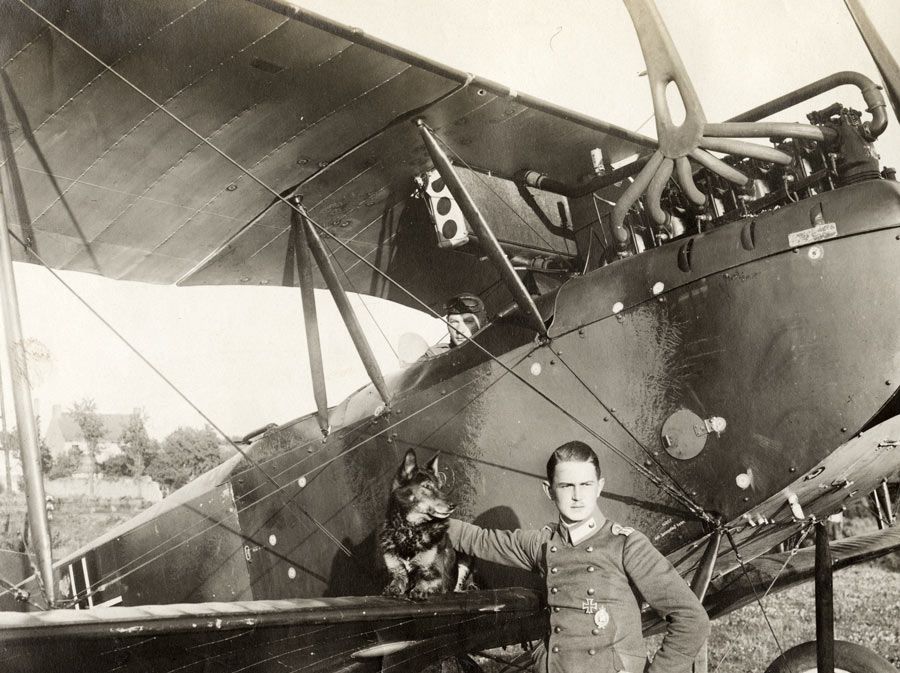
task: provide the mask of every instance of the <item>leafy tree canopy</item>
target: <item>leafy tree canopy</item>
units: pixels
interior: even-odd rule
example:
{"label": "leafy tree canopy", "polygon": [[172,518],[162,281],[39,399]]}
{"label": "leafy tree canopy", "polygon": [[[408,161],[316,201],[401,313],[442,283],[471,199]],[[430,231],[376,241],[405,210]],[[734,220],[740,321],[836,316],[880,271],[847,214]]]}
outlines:
{"label": "leafy tree canopy", "polygon": [[134,412],[116,441],[123,453],[111,457],[102,464],[101,469],[106,475],[115,476],[140,477],[148,472],[148,467],[156,458],[159,451],[159,443],[148,436],[145,424],[145,418],[141,412]]}
{"label": "leafy tree canopy", "polygon": [[[41,467],[44,474],[49,474],[53,463],[53,458],[49,447],[46,443],[45,439],[40,433],[40,417],[35,417],[35,426],[38,432],[38,440],[41,459]],[[14,426],[11,431],[4,433],[0,432],[0,443],[4,449],[8,446],[13,456],[20,457],[20,445],[17,426]]]}
{"label": "leafy tree canopy", "polygon": [[200,475],[218,465],[220,461],[218,435],[208,426],[203,430],[187,427],[180,427],[168,435],[163,441],[158,453],[148,467],[147,472],[153,479],[171,490],[179,488]]}

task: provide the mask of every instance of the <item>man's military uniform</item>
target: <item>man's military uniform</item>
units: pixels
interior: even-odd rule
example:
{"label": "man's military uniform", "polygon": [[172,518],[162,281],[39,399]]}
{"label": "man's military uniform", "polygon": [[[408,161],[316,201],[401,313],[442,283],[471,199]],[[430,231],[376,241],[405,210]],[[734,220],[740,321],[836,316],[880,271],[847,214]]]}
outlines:
{"label": "man's military uniform", "polygon": [[457,550],[489,561],[539,572],[545,583],[545,596],[549,619],[548,633],[534,655],[534,671],[541,673],[643,673],[647,659],[641,626],[640,601],[645,599],[668,623],[667,633],[647,673],[688,673],[709,632],[709,620],[700,602],[674,568],[643,534],[608,521],[599,514],[569,527],[562,523],[534,531],[508,531],[487,529],[452,519],[448,532],[453,545]]}

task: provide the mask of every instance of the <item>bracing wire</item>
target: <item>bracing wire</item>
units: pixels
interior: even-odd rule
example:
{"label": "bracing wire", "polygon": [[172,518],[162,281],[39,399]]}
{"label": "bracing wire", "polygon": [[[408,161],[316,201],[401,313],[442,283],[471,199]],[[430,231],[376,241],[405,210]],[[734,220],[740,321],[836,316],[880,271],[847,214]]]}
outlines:
{"label": "bracing wire", "polygon": [[[190,133],[206,144],[215,152],[294,211],[300,212],[299,208],[286,197],[277,192],[217,146],[159,103],[152,97],[114,69],[32,7],[23,0],[17,0],[25,7],[101,65],[130,88],[145,98]],[[401,284],[396,281],[326,229],[306,213],[307,220],[328,238],[334,240],[337,244],[408,296],[428,313],[442,319],[446,323],[445,319]],[[599,434],[548,397],[521,376],[510,370],[492,354],[475,341],[474,344],[523,383],[593,436],[604,444],[609,444]],[[650,473],[639,463],[630,459],[625,453],[616,449],[618,455],[628,462],[640,473],[649,478]],[[691,509],[696,512],[697,507],[691,504]],[[325,533],[331,538],[330,533]]]}
{"label": "bracing wire", "polygon": [[384,340],[388,345],[397,360],[400,360],[399,355],[385,332],[380,324],[375,318],[370,309],[367,302],[363,298],[363,294],[358,291],[349,274],[331,249],[328,249],[332,259],[337,265],[350,287],[351,291],[357,294],[360,302],[371,320],[378,330]]}
{"label": "bracing wire", "polygon": [[[191,536],[171,546],[170,540],[165,540],[106,575],[94,581],[93,585],[100,586],[123,580],[135,572],[155,562],[170,552],[222,525],[220,522],[214,521],[201,529],[203,522],[198,522],[185,532],[194,531]],[[350,455],[379,437],[388,433],[410,419],[445,401],[461,390],[474,384],[487,375],[483,375],[461,384],[445,396],[434,400],[400,420],[390,424],[348,448],[337,455],[305,472],[300,476],[309,478],[332,463]],[[276,492],[270,492],[235,511],[239,514],[276,495]],[[279,489],[283,490],[296,483],[292,480]],[[162,550],[159,554],[145,558],[158,550]],[[10,591],[0,592],[1,597]],[[529,354],[525,354],[522,359],[527,358]]]}
{"label": "bracing wire", "polygon": [[[678,481],[665,467],[654,454],[617,415],[614,410],[601,400],[599,396],[572,368],[565,360],[560,350],[555,350],[551,349],[566,369],[578,382],[596,401],[603,411],[619,425],[639,448],[647,455],[648,459],[653,461],[658,469],[678,488],[682,488]],[[703,510],[689,499],[689,495],[686,491],[679,495],[688,501],[689,505],[698,513]],[[663,488],[668,488],[664,483],[653,476],[654,483]]]}
{"label": "bracing wire", "polygon": [[[107,71],[152,103],[155,107],[200,140],[221,157],[293,210],[299,210],[289,200],[270,187],[222,150],[183,121],[73,38],[38,11],[31,7],[23,0],[18,0],[21,4],[103,67]],[[475,342],[477,346],[515,378],[524,384],[590,434],[613,450],[640,473],[655,483],[655,476],[610,443],[586,424],[565,409]],[[365,265],[394,285],[429,313],[439,318],[444,319],[408,290],[328,231],[317,222],[307,216],[310,222],[326,236],[334,241]],[[314,522],[318,528],[345,553],[352,557],[348,549],[316,519],[300,508],[302,512]],[[232,441],[234,447],[248,462],[256,467],[273,485],[277,494],[282,488],[260,466]],[[214,423],[188,400],[183,398],[225,438],[231,441]],[[129,344],[136,354],[171,386],[167,379]],[[112,326],[88,306],[93,313],[122,339]],[[37,257],[36,253],[19,240],[21,244]],[[697,512],[697,507],[690,504],[692,511]],[[39,259],[43,266],[48,265]],[[54,273],[61,282],[66,283]]]}
{"label": "bracing wire", "polygon": [[[249,463],[259,470],[266,480],[274,486],[276,492],[280,492],[281,487],[255,459],[251,457],[218,426],[214,421],[190,400],[185,393],[150,361],[122,334],[84,299],[30,247],[26,246],[22,240],[12,232],[9,233],[67,290],[145,364],[217,432]],[[298,504],[294,503],[294,507],[308,518],[345,554],[352,557],[352,553],[334,534],[329,531],[314,517]]]}
{"label": "bracing wire", "polygon": [[[810,525],[805,527],[803,532],[791,552],[762,596],[760,596],[747,568],[731,530],[725,527],[724,533],[746,579],[754,595],[754,599],[760,610],[764,620],[780,654],[784,655],[784,650],[771,622],[762,601],[771,591],[780,575],[784,570],[791,559],[796,553],[814,523],[810,521]],[[721,663],[730,652],[730,648],[723,656],[719,663]]]}

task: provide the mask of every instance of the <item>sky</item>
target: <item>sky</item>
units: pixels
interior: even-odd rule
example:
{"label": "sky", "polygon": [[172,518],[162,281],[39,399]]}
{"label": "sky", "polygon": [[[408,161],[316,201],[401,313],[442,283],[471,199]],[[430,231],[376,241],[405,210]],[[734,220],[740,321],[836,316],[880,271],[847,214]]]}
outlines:
{"label": "sky", "polygon": [[[654,137],[648,86],[637,40],[620,0],[564,0],[553,3],[504,0],[398,1],[305,0],[302,6],[439,61]],[[84,274],[65,273],[60,275],[123,334],[217,425],[230,435],[241,435],[270,422],[282,423],[313,410],[299,290],[287,288],[177,288],[108,280]],[[658,0],[658,5],[698,93],[708,121],[720,121],[838,70],[858,70],[878,81],[878,73],[840,0]],[[34,266],[15,265],[33,394],[45,425],[55,404],[69,410],[78,399],[91,398],[103,413],[129,413],[138,407],[148,416],[150,433],[160,439],[180,425],[202,427],[206,421],[89,313],[48,271]],[[396,345],[401,334],[414,330],[434,342],[445,330],[440,323],[415,311],[367,297],[353,300],[384,370],[397,368]],[[330,405],[368,382],[327,293],[318,293]],[[900,45],[900,4],[892,0],[867,0],[865,4],[888,45]],[[803,121],[805,113],[839,100],[861,109],[861,96],[848,87],[780,115],[781,120]],[[891,113],[889,129],[877,146],[886,164],[900,166],[900,128]],[[8,415],[14,415],[5,363],[2,358]]]}

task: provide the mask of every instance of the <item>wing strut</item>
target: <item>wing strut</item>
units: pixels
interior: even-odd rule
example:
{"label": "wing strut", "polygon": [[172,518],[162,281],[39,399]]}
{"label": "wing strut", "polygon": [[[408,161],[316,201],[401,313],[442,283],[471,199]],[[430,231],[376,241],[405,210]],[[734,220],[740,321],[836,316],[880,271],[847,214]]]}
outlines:
{"label": "wing strut", "polygon": [[710,536],[706,548],[691,582],[691,589],[702,602],[705,597],[716,566],[716,562],[720,546],[722,535],[721,530],[716,530]]}
{"label": "wing strut", "polygon": [[[296,209],[304,225],[306,242],[329,289],[369,377],[385,404],[389,404],[390,396],[375,356],[343,288],[326,249],[304,208],[301,206]],[[311,327],[307,322],[307,333]],[[302,276],[300,286],[304,285]],[[307,304],[304,300],[304,312]],[[297,249],[304,248],[302,244]]]}
{"label": "wing strut", "polygon": [[317,409],[317,418],[323,435],[327,437],[330,432],[326,385],[317,316],[309,244],[304,231],[303,220],[300,212],[301,198],[295,195],[291,200],[293,207],[291,214],[291,230],[298,269],[307,345],[307,351],[312,379],[314,397]]}
{"label": "wing strut", "polygon": [[533,299],[528,292],[477,206],[459,179],[448,158],[439,146],[432,132],[420,118],[417,123],[427,150],[436,168],[460,207],[467,220],[476,231],[479,242],[490,260],[494,265],[511,293],[530,326],[542,336],[546,337],[546,327]]}
{"label": "wing strut", "polygon": [[5,193],[0,185],[0,296],[14,400],[26,491],[28,518],[38,562],[38,571],[48,606],[52,607],[56,603],[52,567],[52,552],[48,520],[45,505],[45,496],[38,444],[38,436],[32,402],[15,280],[12,263],[11,244],[6,212]]}

